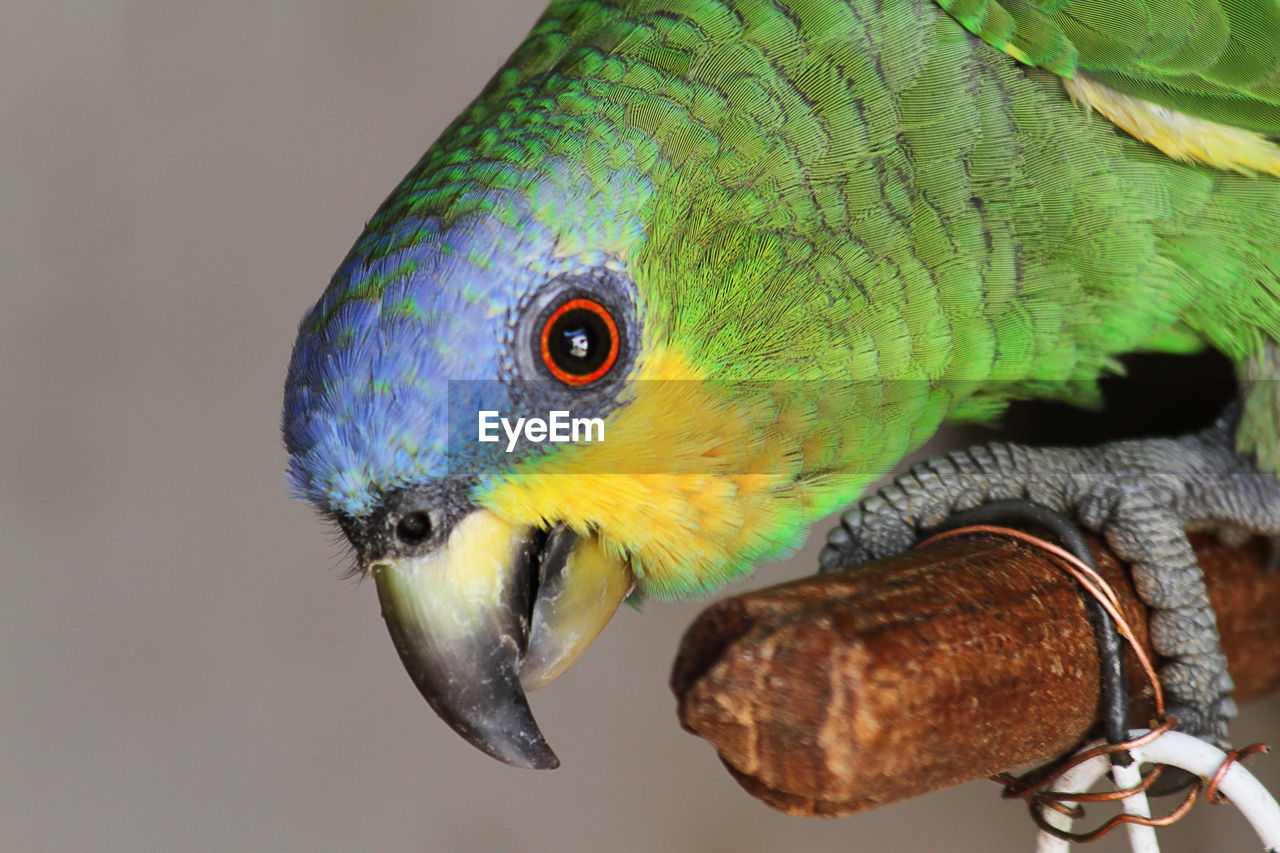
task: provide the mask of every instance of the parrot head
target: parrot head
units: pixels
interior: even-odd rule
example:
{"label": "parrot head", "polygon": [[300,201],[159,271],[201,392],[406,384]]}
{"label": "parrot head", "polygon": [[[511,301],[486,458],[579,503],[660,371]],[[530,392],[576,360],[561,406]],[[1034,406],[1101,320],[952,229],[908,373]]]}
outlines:
{"label": "parrot head", "polygon": [[[628,259],[636,249],[614,238],[570,255],[560,249],[620,230],[616,225],[569,218],[560,230],[533,215],[526,199],[548,188],[546,179],[513,193],[454,199],[435,212],[390,200],[338,271],[324,297],[303,319],[288,373],[284,419],[292,488],[336,521],[355,549],[359,574],[373,576],[392,640],[414,682],[437,713],[462,736],[492,756],[513,765],[546,768],[558,765],[531,715],[524,693],[556,678],[587,648],[628,595],[677,596],[717,587],[764,557],[797,544],[804,503],[795,484],[800,449],[783,430],[762,428],[786,417],[775,402],[729,383],[707,382],[689,347],[680,345]],[[548,424],[542,442],[511,430],[521,419]],[[568,441],[554,442],[557,424]]]}
{"label": "parrot head", "polygon": [[[601,496],[582,492],[553,470],[553,451],[508,430],[522,419],[563,413],[603,432],[603,421],[623,405],[623,391],[641,353],[637,289],[615,251],[558,252],[569,236],[536,217],[529,195],[551,184],[509,175],[516,187],[505,191],[470,173],[458,184],[393,196],[336,274],[325,296],[302,321],[287,380],[284,420],[292,486],[333,518],[355,548],[359,573],[373,577],[393,641],[414,682],[443,720],[484,751],[510,764],[542,768],[558,764],[531,717],[524,693],[555,678],[591,643],[636,582],[627,551],[599,528]],[[492,419],[486,436],[480,414]]]}
{"label": "parrot head", "polygon": [[[859,292],[815,293],[805,268],[815,254],[811,244],[780,238],[797,220],[770,192],[792,183],[763,180],[740,154],[693,134],[677,109],[664,117],[647,95],[634,111],[618,104],[637,90],[621,83],[616,98],[597,98],[599,51],[563,47],[532,40],[471,108],[444,134],[380,207],[300,327],[286,381],[283,423],[291,489],[335,521],[355,548],[358,572],[372,577],[397,651],[423,697],[456,732],[495,758],[517,766],[548,768],[559,764],[532,717],[525,693],[552,680],[577,659],[628,596],[678,597],[712,590],[802,543],[806,525],[850,498],[914,440],[893,430],[862,430],[854,441],[845,425],[859,407],[912,406],[917,396],[833,392],[832,375],[845,380],[876,369],[875,347],[850,319]],[[760,164],[792,161],[781,141],[776,150],[751,153]],[[773,138],[737,135],[744,146]]]}

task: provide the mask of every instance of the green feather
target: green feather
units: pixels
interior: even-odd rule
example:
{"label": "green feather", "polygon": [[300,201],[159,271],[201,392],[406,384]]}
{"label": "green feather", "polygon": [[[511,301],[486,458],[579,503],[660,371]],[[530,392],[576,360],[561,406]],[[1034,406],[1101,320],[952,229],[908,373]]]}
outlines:
{"label": "green feather", "polygon": [[[815,380],[858,385],[856,398],[820,428],[837,431],[821,457],[804,461],[805,517],[838,507],[928,437],[944,419],[991,418],[1011,399],[1040,395],[1091,405],[1098,376],[1115,369],[1118,355],[1141,348],[1180,351],[1210,343],[1243,363],[1280,334],[1280,182],[1175,162],[1070,104],[1055,76],[1082,70],[1108,85],[1200,116],[1272,132],[1280,131],[1280,43],[1276,3],[982,0],[701,0],[563,0],[553,4],[509,64],[428,154],[370,224],[375,230],[412,211],[455,217],[483,203],[471,189],[519,179],[565,252],[601,250],[620,254],[639,291],[646,341],[684,347],[711,380]],[[774,543],[793,541],[794,512],[780,513]],[[640,221],[639,234],[626,233],[603,213]],[[1251,447],[1280,448],[1274,423]],[[738,554],[732,572],[743,571],[763,554]],[[1255,424],[1260,405],[1245,403]]]}
{"label": "green feather", "polygon": [[[1280,137],[1280,4],[1272,0],[1115,0],[1005,0],[1000,4],[957,4],[938,0],[938,5],[954,15],[959,24],[999,49],[1008,50],[1022,61],[1070,78],[1078,70],[1117,90],[1197,117]],[[980,13],[986,7],[1003,9],[1004,14]],[[1015,23],[1011,31],[1003,24],[1006,16]]]}

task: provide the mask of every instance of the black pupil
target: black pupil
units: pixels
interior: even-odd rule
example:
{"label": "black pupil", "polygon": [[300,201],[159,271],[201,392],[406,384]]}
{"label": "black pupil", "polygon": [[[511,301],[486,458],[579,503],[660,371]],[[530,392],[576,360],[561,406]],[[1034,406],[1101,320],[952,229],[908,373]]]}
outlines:
{"label": "black pupil", "polygon": [[572,375],[587,375],[598,369],[608,356],[612,343],[609,329],[602,317],[594,311],[584,308],[573,308],[557,318],[548,333],[548,348],[552,359],[558,368]]}
{"label": "black pupil", "polygon": [[427,514],[423,512],[414,512],[402,518],[396,526],[396,535],[405,545],[418,545],[427,539],[431,532],[430,520]]}

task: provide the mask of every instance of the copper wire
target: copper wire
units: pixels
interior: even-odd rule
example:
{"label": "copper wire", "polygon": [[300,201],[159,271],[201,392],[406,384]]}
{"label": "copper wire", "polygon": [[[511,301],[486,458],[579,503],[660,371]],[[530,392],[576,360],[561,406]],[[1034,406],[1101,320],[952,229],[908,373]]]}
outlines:
{"label": "copper wire", "polygon": [[1092,831],[1075,833],[1066,831],[1053,826],[1042,815],[1039,807],[1043,804],[1033,799],[1029,801],[1029,808],[1033,820],[1040,829],[1062,840],[1075,843],[1088,843],[1104,836],[1119,826],[1126,824],[1135,824],[1152,827],[1163,827],[1171,825],[1184,817],[1194,805],[1200,790],[1204,785],[1203,780],[1198,780],[1177,808],[1165,816],[1159,817],[1146,817],[1123,813],[1114,816]]}
{"label": "copper wire", "polygon": [[1120,753],[1149,743],[1175,727],[1176,719],[1166,718],[1162,689],[1154,667],[1134,632],[1120,612],[1120,601],[1114,590],[1098,573],[1069,551],[1051,542],[1017,529],[981,524],[944,531],[921,541],[916,548],[952,537],[975,533],[987,533],[1016,539],[1060,558],[1057,565],[1072,576],[1110,615],[1122,637],[1128,642],[1152,687],[1157,719],[1162,722],[1143,735],[1123,743],[1103,744],[1019,777],[1004,773],[990,778],[1004,786],[1003,797],[1026,799],[1033,820],[1040,829],[1062,840],[1079,843],[1097,840],[1124,823],[1163,828],[1177,822],[1192,809],[1202,789],[1210,802],[1217,804],[1227,802],[1217,789],[1233,764],[1259,752],[1270,751],[1266,744],[1256,743],[1238,750],[1228,750],[1225,759],[1209,780],[1199,779],[1189,790],[1178,807],[1163,817],[1146,817],[1124,813],[1114,816],[1092,831],[1072,833],[1050,825],[1041,810],[1051,809],[1072,819],[1084,817],[1083,803],[1114,802],[1145,792],[1159,776],[1163,768],[1157,766],[1143,776],[1139,784],[1127,789],[1096,793],[1072,793],[1044,790],[1069,770],[1100,755]]}
{"label": "copper wire", "polygon": [[1237,750],[1233,749],[1226,751],[1227,758],[1219,767],[1213,776],[1209,779],[1206,790],[1206,798],[1213,804],[1227,804],[1230,800],[1220,793],[1218,788],[1232,765],[1255,754],[1270,752],[1270,747],[1263,743],[1255,743]]}
{"label": "copper wire", "polygon": [[988,533],[1016,539],[1054,555],[1066,564],[1058,564],[1081,584],[1089,594],[1095,598],[1113,619],[1120,634],[1129,644],[1153,689],[1156,717],[1162,720],[1164,716],[1164,702],[1162,689],[1154,667],[1133,631],[1121,613],[1119,599],[1116,593],[1102,577],[1079,558],[1062,547],[1041,538],[1017,529],[984,524],[959,528],[939,533],[920,542],[916,547],[922,547],[935,542],[961,535],[976,533]]}

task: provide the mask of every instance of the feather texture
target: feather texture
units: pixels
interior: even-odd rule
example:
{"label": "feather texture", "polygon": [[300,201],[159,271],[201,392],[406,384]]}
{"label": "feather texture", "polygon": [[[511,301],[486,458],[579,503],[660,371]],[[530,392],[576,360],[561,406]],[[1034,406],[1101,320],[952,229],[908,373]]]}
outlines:
{"label": "feather texture", "polygon": [[1280,137],[1280,2],[1268,0],[1006,0],[1002,3],[956,4],[937,0],[964,28],[1022,61],[1071,78],[1078,70],[1121,93],[1199,118]]}
{"label": "feather texture", "polygon": [[[611,521],[610,510],[639,494],[635,478],[593,489],[597,510],[529,478],[544,467],[581,473],[556,453],[483,472],[478,498],[529,524],[566,518],[633,560],[647,592],[674,594],[710,587],[795,544],[802,524],[850,499],[949,419],[991,417],[1010,399],[1043,395],[1088,405],[1095,382],[1125,351],[1216,346],[1241,363],[1275,364],[1257,356],[1280,332],[1280,181],[1177,162],[1071,103],[1058,80],[1081,74],[1123,94],[1214,122],[1272,135],[1280,128],[1276,2],[1003,0],[562,0],[551,5],[526,42],[383,204],[301,331],[287,390],[285,425],[296,489],[329,508],[361,512],[387,487],[439,476],[444,446],[419,434],[446,378],[480,378],[501,359],[487,347],[489,318],[507,316],[546,278],[567,267],[610,263],[635,283],[643,340],[633,379],[671,362],[730,407],[737,382],[824,383],[839,410],[797,405],[760,429],[795,461],[744,485],[723,479],[698,491],[653,480],[643,500],[687,513],[681,533]],[[1253,441],[1280,461],[1275,429]],[[626,428],[627,405],[610,422]]]}

